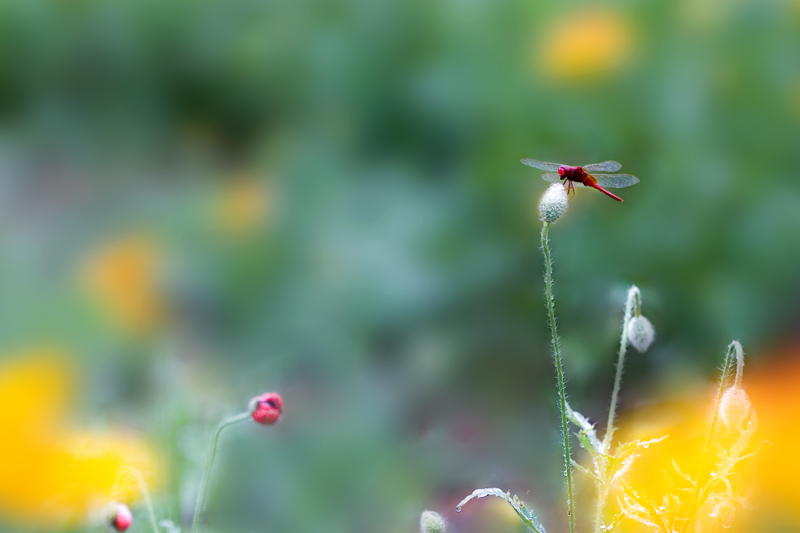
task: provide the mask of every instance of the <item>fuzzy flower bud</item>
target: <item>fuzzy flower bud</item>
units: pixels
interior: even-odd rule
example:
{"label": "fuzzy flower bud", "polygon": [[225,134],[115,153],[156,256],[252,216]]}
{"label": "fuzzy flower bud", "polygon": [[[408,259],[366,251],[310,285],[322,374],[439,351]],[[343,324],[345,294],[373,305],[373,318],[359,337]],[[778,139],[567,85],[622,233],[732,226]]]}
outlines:
{"label": "fuzzy flower bud", "polygon": [[445,533],[446,529],[446,524],[444,518],[437,512],[426,510],[421,514],[420,523],[420,533]]}
{"label": "fuzzy flower bud", "polygon": [[747,394],[741,387],[734,386],[727,389],[720,400],[719,415],[724,425],[729,429],[738,429],[746,420],[751,410],[751,403]]}
{"label": "fuzzy flower bud", "polygon": [[539,215],[539,219],[544,222],[553,223],[560,219],[567,209],[569,204],[568,194],[562,183],[554,183],[544,192],[539,201],[538,207]]}
{"label": "fuzzy flower bud", "polygon": [[727,501],[722,501],[714,507],[710,515],[710,516],[714,518],[726,529],[731,526],[734,518],[735,508],[731,502]]}
{"label": "fuzzy flower bud", "polygon": [[122,532],[126,531],[131,525],[133,521],[133,516],[128,506],[122,503],[110,503],[105,512],[107,522],[109,526],[113,531]]}
{"label": "fuzzy flower bud", "polygon": [[636,316],[630,319],[628,327],[628,338],[630,343],[638,352],[642,353],[646,352],[653,342],[655,337],[655,331],[653,326],[649,320],[643,316]]}
{"label": "fuzzy flower bud", "polygon": [[283,402],[280,394],[273,392],[269,392],[253,398],[250,402],[249,407],[253,420],[264,425],[271,425],[277,422],[282,414],[283,406]]}

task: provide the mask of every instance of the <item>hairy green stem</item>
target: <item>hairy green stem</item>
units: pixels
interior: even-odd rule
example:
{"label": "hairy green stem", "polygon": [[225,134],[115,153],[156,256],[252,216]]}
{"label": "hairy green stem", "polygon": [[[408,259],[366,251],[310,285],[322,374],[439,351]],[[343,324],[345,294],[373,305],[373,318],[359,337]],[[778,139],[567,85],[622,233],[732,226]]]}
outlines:
{"label": "hairy green stem", "polygon": [[[627,351],[628,339],[628,329],[630,321],[633,315],[640,316],[641,312],[641,295],[639,289],[635,286],[631,286],[628,292],[624,312],[622,330],[615,377],[606,429],[601,448],[601,453],[609,453],[615,428],[614,424],[624,366],[624,362]],[[595,511],[594,529],[595,533],[600,533],[602,526],[602,516],[607,502],[609,489],[608,485],[598,485],[598,493]]]}
{"label": "hairy green stem", "polygon": [[[720,403],[730,377],[732,363],[735,356],[737,363],[737,382],[741,381],[741,372],[743,369],[743,349],[739,341],[733,341],[728,347],[724,361],[720,378],[714,412],[704,448],[701,457],[701,465],[705,464],[707,455],[713,441],[719,416]],[[706,490],[700,491],[699,487],[706,484],[706,479],[700,479],[695,492],[695,497],[688,513],[686,521],[681,529],[681,533],[685,533],[688,529],[701,504],[701,499],[707,492]]]}
{"label": "hairy green stem", "polygon": [[743,379],[744,362],[744,358],[743,349],[741,345],[738,341],[733,341],[729,347],[729,351],[733,347],[735,353],[737,366],[734,384],[735,387],[741,387],[742,377]]}
{"label": "hairy green stem", "polygon": [[548,239],[549,222],[544,222],[541,234],[541,244],[545,262],[545,277],[546,297],[553,350],[557,376],[557,382],[562,428],[563,444],[565,463],[565,471],[568,489],[568,513],[570,533],[575,533],[574,493],[567,413],[567,407],[561,347],[557,331],[554,304],[554,299],[552,291],[552,259]]}
{"label": "hairy green stem", "polygon": [[635,286],[631,286],[628,292],[623,321],[623,325],[616,369],[616,373],[609,411],[606,432],[603,441],[603,450],[605,454],[609,451],[615,430],[614,423],[619,393],[624,367],[624,362],[627,350],[628,340],[628,327],[635,308],[636,316],[640,315],[640,303],[641,297],[639,289]]}
{"label": "hairy green stem", "polygon": [[127,466],[120,469],[117,479],[114,485],[114,492],[117,492],[119,483],[125,475],[129,475],[135,479],[145,501],[151,524],[154,533],[159,533],[158,527],[152,500],[146,483],[140,472],[137,469]]}
{"label": "hairy green stem", "polygon": [[597,484],[598,492],[595,511],[594,529],[595,533],[599,533],[602,531],[603,525],[602,519],[608,497],[608,484]]}
{"label": "hairy green stem", "polygon": [[198,492],[194,513],[192,525],[192,529],[193,533],[199,532],[199,526],[201,515],[205,502],[205,497],[217,449],[220,436],[223,430],[228,427],[237,423],[245,421],[251,417],[250,411],[235,415],[224,420],[217,428],[213,436],[205,469]]}
{"label": "hairy green stem", "polygon": [[733,341],[728,347],[724,361],[719,383],[717,399],[716,399],[714,412],[701,459],[704,462],[712,443],[718,420],[721,400],[726,388],[731,372],[731,368],[734,356],[736,357],[737,363],[737,380],[742,379],[739,372],[743,366],[743,350],[739,341]]}

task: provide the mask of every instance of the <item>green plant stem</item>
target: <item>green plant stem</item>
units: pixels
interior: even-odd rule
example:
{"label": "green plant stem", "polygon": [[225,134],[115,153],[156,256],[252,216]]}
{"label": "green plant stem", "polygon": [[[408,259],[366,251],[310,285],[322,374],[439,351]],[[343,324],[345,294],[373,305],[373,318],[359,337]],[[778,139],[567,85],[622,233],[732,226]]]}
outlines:
{"label": "green plant stem", "polygon": [[568,513],[570,533],[575,533],[574,493],[572,472],[566,397],[561,347],[557,331],[554,304],[554,299],[552,291],[552,259],[548,239],[549,223],[544,221],[541,236],[541,242],[545,263],[545,277],[546,297],[553,350],[557,376],[557,382],[562,428],[563,443],[565,462],[565,474],[567,479],[568,493]]}
{"label": "green plant stem", "polygon": [[743,379],[744,362],[744,358],[743,349],[741,345],[738,341],[733,341],[729,347],[729,351],[733,347],[736,358],[737,367],[734,384],[735,387],[741,387],[742,377]]}
{"label": "green plant stem", "polygon": [[[609,453],[615,428],[614,424],[624,366],[624,362],[627,351],[628,339],[628,327],[633,314],[640,315],[641,297],[639,289],[635,286],[631,286],[628,292],[625,306],[622,330],[614,383],[610,405],[606,430],[602,444],[601,453]],[[607,502],[609,487],[605,485],[598,485],[598,493],[595,511],[594,529],[595,533],[600,533],[602,524],[602,516]]]}
{"label": "green plant stem", "polygon": [[595,514],[594,529],[595,533],[600,533],[602,530],[602,518],[608,497],[608,484],[597,484],[598,488],[598,494],[596,503]]}
{"label": "green plant stem", "polygon": [[619,393],[624,367],[624,362],[627,350],[628,340],[628,327],[634,311],[634,304],[637,317],[640,313],[640,290],[635,286],[631,286],[628,292],[624,315],[622,332],[620,340],[620,344],[614,384],[609,411],[606,432],[603,441],[603,450],[605,454],[609,451],[615,429],[614,424]]}
{"label": "green plant stem", "polygon": [[244,412],[225,419],[218,427],[213,436],[205,469],[198,492],[194,513],[192,525],[192,529],[193,533],[199,532],[199,526],[201,515],[205,502],[205,497],[217,449],[220,436],[223,430],[234,424],[248,420],[251,416],[251,412]]}
{"label": "green plant stem", "polygon": [[[710,427],[701,457],[701,467],[705,464],[707,455],[713,441],[719,414],[720,403],[730,376],[731,370],[731,364],[735,355],[737,362],[737,379],[741,380],[741,370],[743,367],[743,350],[739,341],[733,341],[728,347],[724,361],[719,383],[717,399],[716,398],[715,408]],[[685,522],[680,531],[682,533],[686,532],[702,502],[699,500],[708,492],[704,489],[701,491],[699,487],[706,484],[707,479],[700,479],[695,492],[695,497],[690,508]]]}
{"label": "green plant stem", "polygon": [[152,501],[147,485],[143,477],[139,471],[132,467],[127,466],[120,469],[115,485],[115,492],[119,482],[125,475],[129,475],[135,479],[144,498],[152,528],[155,533],[159,533],[159,531]]}

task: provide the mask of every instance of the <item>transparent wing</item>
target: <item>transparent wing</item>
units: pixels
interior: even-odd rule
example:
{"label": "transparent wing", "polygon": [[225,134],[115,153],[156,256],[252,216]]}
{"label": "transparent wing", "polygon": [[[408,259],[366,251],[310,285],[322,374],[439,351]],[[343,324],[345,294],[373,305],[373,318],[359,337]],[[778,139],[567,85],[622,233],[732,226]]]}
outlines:
{"label": "transparent wing", "polygon": [[522,159],[521,162],[525,165],[550,172],[557,172],[559,167],[562,166],[561,164],[545,162],[533,159]]}
{"label": "transparent wing", "polygon": [[593,176],[597,180],[599,185],[605,188],[624,188],[639,183],[640,180],[635,176],[628,174],[598,174]]}
{"label": "transparent wing", "polygon": [[588,172],[615,172],[621,169],[622,165],[618,162],[609,160],[601,163],[586,165],[582,167]]}
{"label": "transparent wing", "polygon": [[[548,182],[553,183],[557,183],[561,181],[561,176],[557,173],[552,172],[542,173],[542,179]],[[584,185],[578,182],[573,182],[573,187],[584,187]]]}

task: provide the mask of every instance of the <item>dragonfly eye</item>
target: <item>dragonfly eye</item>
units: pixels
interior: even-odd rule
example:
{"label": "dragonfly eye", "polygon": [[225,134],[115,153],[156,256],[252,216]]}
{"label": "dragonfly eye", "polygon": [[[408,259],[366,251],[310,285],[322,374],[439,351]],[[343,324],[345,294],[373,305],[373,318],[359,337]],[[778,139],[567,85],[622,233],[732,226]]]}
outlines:
{"label": "dragonfly eye", "polygon": [[558,173],[560,176],[564,176],[565,174],[565,168],[562,166],[558,168]]}

